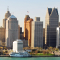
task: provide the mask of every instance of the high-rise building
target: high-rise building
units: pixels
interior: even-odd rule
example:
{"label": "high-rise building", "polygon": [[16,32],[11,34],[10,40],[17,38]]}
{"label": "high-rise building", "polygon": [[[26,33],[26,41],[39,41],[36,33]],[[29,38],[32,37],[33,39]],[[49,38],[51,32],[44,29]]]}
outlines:
{"label": "high-rise building", "polygon": [[28,40],[28,45],[30,48],[31,44],[31,22],[34,20],[30,18],[29,15],[26,15],[24,21],[24,39],[27,40]]}
{"label": "high-rise building", "polygon": [[60,48],[60,26],[56,28],[56,48]]}
{"label": "high-rise building", "polygon": [[58,9],[56,8],[47,8],[47,10],[45,20],[45,44],[48,46],[56,47],[56,27],[58,27],[59,19]]}
{"label": "high-rise building", "polygon": [[3,20],[3,28],[6,28],[6,22],[7,18],[11,16],[11,14],[8,10],[5,14],[5,18]]}
{"label": "high-rise building", "polygon": [[43,47],[43,22],[40,21],[40,17],[35,17],[35,21],[32,21],[31,26],[31,47]]}
{"label": "high-rise building", "polygon": [[6,46],[8,47],[12,47],[13,45],[13,40],[14,42],[17,38],[18,40],[18,22],[17,18],[13,15],[11,15],[6,21]]}

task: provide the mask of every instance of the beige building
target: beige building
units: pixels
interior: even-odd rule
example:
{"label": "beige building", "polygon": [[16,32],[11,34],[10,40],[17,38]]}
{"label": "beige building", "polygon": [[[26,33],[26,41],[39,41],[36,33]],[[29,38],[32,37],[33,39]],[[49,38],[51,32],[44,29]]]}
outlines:
{"label": "beige building", "polygon": [[13,45],[13,40],[14,42],[17,38],[18,40],[18,22],[17,18],[13,15],[11,15],[6,21],[6,46],[8,47],[12,47]]}
{"label": "beige building", "polygon": [[59,19],[58,9],[56,8],[47,8],[47,10],[45,20],[45,44],[48,46],[56,47],[56,27],[58,27]]}
{"label": "beige building", "polygon": [[1,27],[0,28],[0,43],[1,41],[0,45],[6,46],[4,45],[6,44],[2,44],[5,43],[5,28]]}
{"label": "beige building", "polygon": [[60,27],[60,23],[59,21],[59,25]]}
{"label": "beige building", "polygon": [[26,15],[24,21],[24,39],[27,40],[28,40],[28,46],[31,47],[31,22],[34,20],[28,16],[30,15]]}
{"label": "beige building", "polygon": [[32,21],[31,26],[31,47],[43,47],[43,22],[40,21],[40,17],[35,17],[35,21]]}
{"label": "beige building", "polygon": [[7,18],[11,16],[11,14],[8,10],[5,14],[5,18],[3,20],[3,28],[6,28],[6,22]]}

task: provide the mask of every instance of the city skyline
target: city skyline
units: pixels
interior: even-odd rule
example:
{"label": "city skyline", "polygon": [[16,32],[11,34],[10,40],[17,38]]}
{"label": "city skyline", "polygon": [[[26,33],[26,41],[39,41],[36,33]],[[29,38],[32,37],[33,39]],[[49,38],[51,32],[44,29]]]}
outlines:
{"label": "city skyline", "polygon": [[[40,17],[41,21],[43,21],[43,27],[45,27],[45,18],[47,7],[50,8],[55,8],[53,7],[58,8],[58,12],[60,15],[60,8],[59,7],[60,3],[59,5],[60,1],[58,0],[56,1],[52,0],[54,1],[50,0],[51,1],[45,0],[46,1],[42,0],[33,0],[35,1],[29,0],[24,0],[26,1],[22,0],[23,1],[19,0],[15,1],[17,0],[13,1],[11,0],[7,1],[9,0],[2,1],[4,0],[0,0],[0,26],[4,26],[2,25],[4,17],[8,7],[9,5],[9,9],[10,13],[16,16],[19,22],[20,27],[22,27],[24,32],[24,20],[25,15],[29,15],[32,19],[33,17],[33,21],[35,17]],[[28,10],[29,13],[27,13]],[[2,3],[3,3],[3,4],[2,5]],[[60,17],[60,16],[59,15],[59,17]],[[59,21],[60,21],[60,20],[59,19]]]}

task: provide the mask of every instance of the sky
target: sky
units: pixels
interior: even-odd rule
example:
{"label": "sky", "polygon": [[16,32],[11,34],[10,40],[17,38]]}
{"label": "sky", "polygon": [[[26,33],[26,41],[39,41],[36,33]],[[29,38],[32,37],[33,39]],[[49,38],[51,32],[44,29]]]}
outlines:
{"label": "sky", "polygon": [[[24,21],[25,15],[29,15],[31,19],[32,17],[34,19],[36,17],[40,17],[40,21],[43,21],[43,27],[45,27],[45,17],[47,9],[48,8],[54,8],[54,7],[58,9],[59,16],[60,14],[60,0],[0,0],[0,26],[3,26],[3,20],[5,16],[6,10],[7,12],[8,5],[9,7],[9,9],[10,13],[16,17],[17,17],[18,21],[18,23],[20,26],[20,28],[21,26],[24,32]],[[26,12],[29,11],[29,13]],[[58,17],[60,18],[60,16]],[[60,19],[58,20],[60,21]]]}

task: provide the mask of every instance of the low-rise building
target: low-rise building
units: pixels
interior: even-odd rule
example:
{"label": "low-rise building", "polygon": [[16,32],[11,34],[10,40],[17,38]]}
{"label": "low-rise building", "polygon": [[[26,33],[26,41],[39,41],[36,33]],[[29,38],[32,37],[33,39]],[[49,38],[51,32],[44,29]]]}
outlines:
{"label": "low-rise building", "polygon": [[18,52],[23,51],[23,41],[19,39],[17,39],[17,40],[13,42],[13,52]]}
{"label": "low-rise building", "polygon": [[1,43],[5,43],[5,28],[1,27],[0,28],[0,40],[1,44],[0,45],[4,46],[6,45]]}

